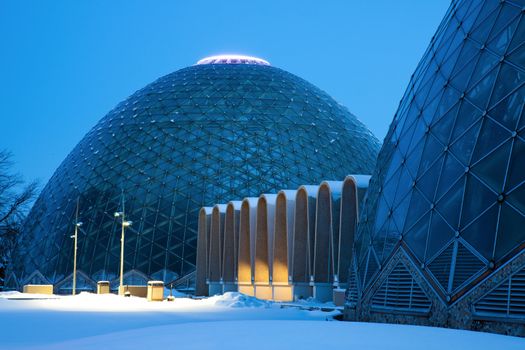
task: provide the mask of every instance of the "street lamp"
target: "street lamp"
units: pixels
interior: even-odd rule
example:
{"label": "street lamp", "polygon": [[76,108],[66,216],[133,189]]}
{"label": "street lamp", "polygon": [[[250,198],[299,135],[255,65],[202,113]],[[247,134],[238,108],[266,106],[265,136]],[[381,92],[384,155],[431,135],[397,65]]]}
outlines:
{"label": "street lamp", "polygon": [[130,226],[132,225],[132,221],[126,221],[125,218],[124,207],[122,212],[115,212],[114,215],[115,218],[121,218],[121,243],[120,266],[120,276],[119,291],[119,295],[124,294],[123,285],[124,263],[124,248],[125,232],[125,228]]}
{"label": "street lamp", "polygon": [[73,280],[72,291],[72,295],[76,295],[76,283],[77,261],[77,250],[78,234],[78,230],[80,226],[84,223],[78,221],[79,202],[79,198],[77,198],[77,204],[75,220],[75,226],[74,235],[73,235],[69,237],[74,238],[74,252],[73,273]]}
{"label": "street lamp", "polygon": [[81,222],[76,222],[75,224],[75,228],[74,235],[71,236],[71,238],[74,238],[74,252],[73,273],[73,278],[72,295],[76,295],[76,281],[77,261],[77,251],[78,231],[79,227],[84,223]]}

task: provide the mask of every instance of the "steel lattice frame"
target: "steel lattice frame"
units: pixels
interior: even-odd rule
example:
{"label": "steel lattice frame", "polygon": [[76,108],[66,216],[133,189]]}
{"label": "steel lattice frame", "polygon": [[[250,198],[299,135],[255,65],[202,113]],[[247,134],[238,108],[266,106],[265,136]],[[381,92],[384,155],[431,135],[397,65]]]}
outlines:
{"label": "steel lattice frame", "polygon": [[352,172],[371,173],[380,144],[363,124],[344,107],[313,85],[294,75],[269,65],[253,64],[217,64],[213,63],[188,67],[167,75],[138,91],[113,109],[85,136],[59,167],[36,202],[28,219],[6,283],[12,287],[23,283],[37,269],[50,283],[57,283],[72,272],[72,244],[69,238],[76,199],[80,195],[80,218],[84,223],[79,241],[79,269],[95,280],[115,279],[119,262],[119,224],[113,217],[121,199],[121,190],[125,195],[126,217],[135,222],[126,235],[125,271],[136,271],[139,279],[148,277],[169,282],[194,271],[198,212],[202,206],[296,186],[329,178],[341,178]]}
{"label": "steel lattice frame", "polygon": [[[525,2],[510,0],[503,1],[489,0],[481,1],[461,0],[453,2],[413,76],[392,123],[379,155],[377,167],[372,177],[355,248],[356,272],[362,299],[368,301],[386,275],[393,258],[402,250],[440,301],[435,302],[452,305],[499,268],[522,252],[525,238]],[[364,303],[361,308],[369,310],[371,306]]]}

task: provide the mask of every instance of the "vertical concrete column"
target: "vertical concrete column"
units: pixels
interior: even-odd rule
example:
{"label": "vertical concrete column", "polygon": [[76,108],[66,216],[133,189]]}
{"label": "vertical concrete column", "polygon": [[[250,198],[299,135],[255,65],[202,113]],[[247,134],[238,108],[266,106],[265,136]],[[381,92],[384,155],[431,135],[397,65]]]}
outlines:
{"label": "vertical concrete column", "polygon": [[279,301],[289,301],[293,300],[293,286],[291,283],[291,250],[294,222],[295,196],[297,191],[287,190],[283,190],[278,193],[276,200],[275,215],[274,237],[273,246],[272,272],[271,270],[272,281],[273,299]]}
{"label": "vertical concrete column", "polygon": [[318,186],[308,185],[300,187],[297,191],[295,200],[294,221],[292,240],[291,269],[291,281],[293,285],[293,293],[294,299],[305,299],[312,296],[312,287],[310,283],[312,279],[312,272],[313,252],[315,232],[316,212]]}
{"label": "vertical concrete column", "polygon": [[197,246],[196,269],[196,285],[195,294],[198,296],[208,296],[208,288],[207,283],[208,269],[209,247],[210,225],[212,207],[203,207],[199,212],[198,231]]}
{"label": "vertical concrete column", "polygon": [[275,207],[277,195],[273,194],[264,194],[259,197],[257,205],[256,234],[255,247],[254,281],[255,291],[255,296],[260,299],[268,300],[272,299],[271,276],[272,267],[274,231],[275,219]]}
{"label": "vertical concrete column", "polygon": [[329,204],[330,220],[330,235],[331,233],[330,245],[331,271],[332,275],[330,279],[336,289],[339,285],[339,272],[338,268],[340,257],[341,224],[341,220],[343,220],[343,215],[341,210],[343,206],[343,200],[342,196],[344,181],[326,181],[322,183],[325,184],[329,190],[329,194],[330,200]]}
{"label": "vertical concrete column", "polygon": [[218,204],[213,207],[211,219],[210,236],[209,261],[208,274],[208,283],[209,295],[222,294],[222,282],[221,278],[222,268],[222,245],[224,241],[224,221],[226,209],[226,205],[222,204]]}
{"label": "vertical concrete column", "polygon": [[316,217],[314,248],[313,271],[312,279],[313,285],[313,294],[314,298],[321,302],[331,301],[333,296],[332,293],[333,272],[332,265],[332,241],[333,237],[332,216],[332,204],[330,184],[324,181],[319,187],[317,198]]}
{"label": "vertical concrete column", "polygon": [[238,290],[242,293],[253,296],[255,295],[253,283],[254,275],[254,261],[255,241],[256,219],[256,215],[258,198],[251,197],[243,199],[241,206],[239,225],[239,234],[237,276]]}
{"label": "vertical concrete column", "polygon": [[224,224],[224,232],[222,270],[223,292],[233,291],[237,291],[236,277],[237,271],[237,261],[239,222],[239,214],[242,202],[238,201],[227,203]]}

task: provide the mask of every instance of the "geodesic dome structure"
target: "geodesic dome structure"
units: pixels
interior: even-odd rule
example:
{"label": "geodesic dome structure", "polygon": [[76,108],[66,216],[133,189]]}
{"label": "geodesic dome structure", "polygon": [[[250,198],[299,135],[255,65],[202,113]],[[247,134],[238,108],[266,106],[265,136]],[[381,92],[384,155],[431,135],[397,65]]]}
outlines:
{"label": "geodesic dome structure", "polygon": [[80,142],[67,157],[49,181],[29,214],[6,283],[11,287],[30,282],[60,283],[71,274],[73,249],[70,237],[73,231],[77,196],[79,200],[79,219],[83,222],[78,251],[78,268],[91,280],[112,280],[117,277],[120,255],[120,224],[112,214],[122,209],[121,202],[124,197],[126,218],[133,221],[133,226],[127,230],[125,242],[125,269],[129,283],[142,283],[149,278],[169,282],[186,276],[194,271],[198,212],[202,206],[291,187],[328,178],[341,178],[351,172],[370,173],[374,166],[379,144],[375,137],[346,109],[318,88],[298,77],[257,58],[228,56],[207,58],[194,65],[167,75],[138,91],[110,111]]}
{"label": "geodesic dome structure", "polygon": [[525,7],[522,1],[478,1],[462,0],[453,2],[413,76],[385,139],[369,189],[355,248],[355,274],[357,282],[349,293],[348,312],[359,319],[404,322],[490,330],[525,335],[523,326],[512,325],[514,321],[525,317],[525,93]]}

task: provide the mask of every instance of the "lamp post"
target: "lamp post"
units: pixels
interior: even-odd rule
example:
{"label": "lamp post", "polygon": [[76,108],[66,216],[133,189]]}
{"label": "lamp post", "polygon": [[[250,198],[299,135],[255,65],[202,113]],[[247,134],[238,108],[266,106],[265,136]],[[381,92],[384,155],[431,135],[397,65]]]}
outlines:
{"label": "lamp post", "polygon": [[115,212],[114,214],[115,218],[121,217],[121,242],[120,265],[120,276],[119,291],[119,295],[124,294],[123,287],[124,262],[124,250],[125,232],[125,228],[130,226],[132,225],[132,221],[126,221],[125,218],[124,205],[124,201],[123,199],[123,204],[122,211],[120,212]]}
{"label": "lamp post", "polygon": [[78,230],[80,226],[84,223],[78,221],[79,201],[78,197],[77,199],[77,204],[75,222],[75,226],[74,235],[70,237],[75,239],[74,240],[74,251],[73,272],[73,280],[72,291],[72,295],[76,295],[76,288],[77,256],[77,250],[78,234]]}

